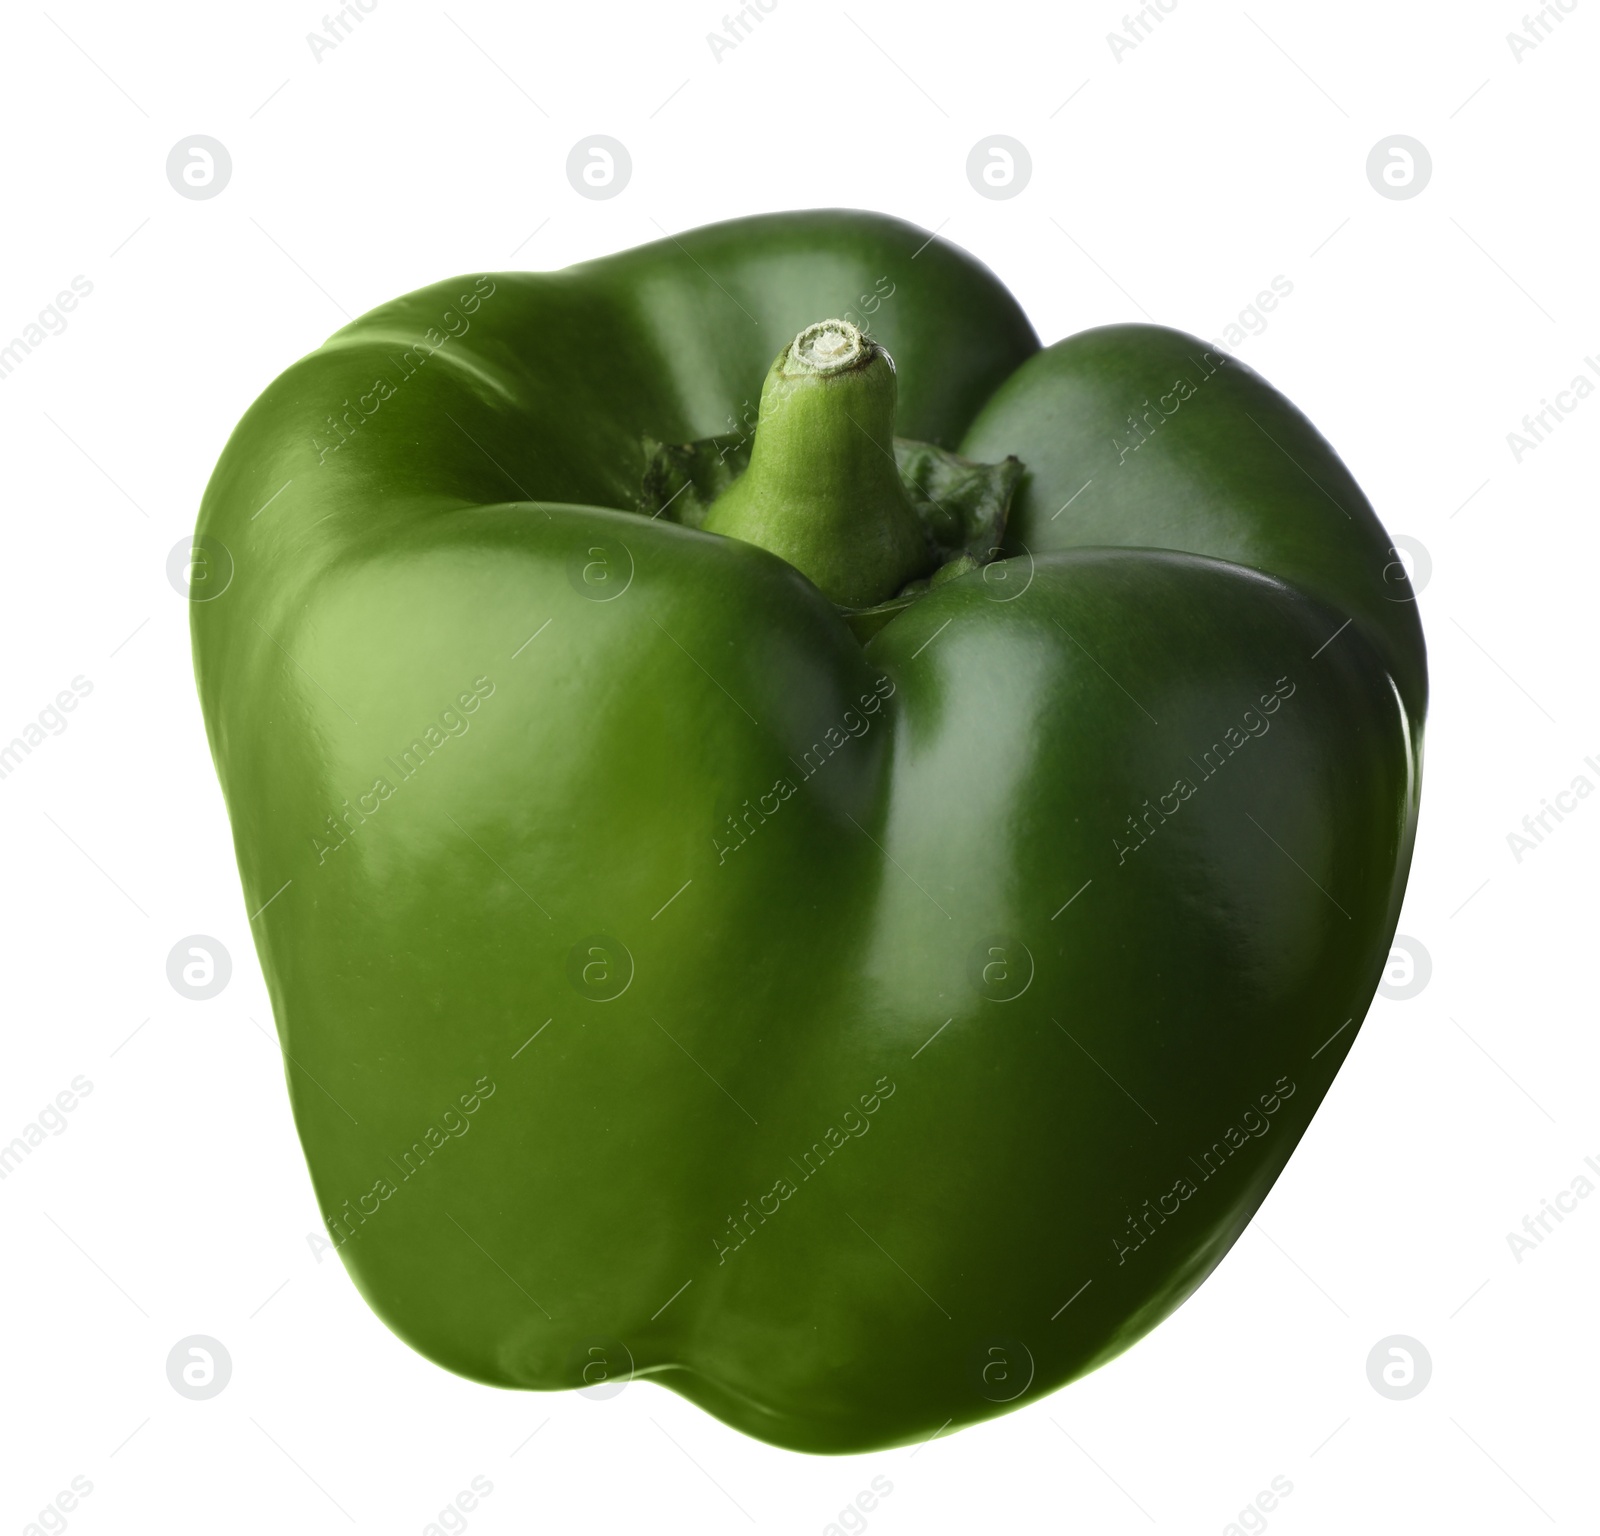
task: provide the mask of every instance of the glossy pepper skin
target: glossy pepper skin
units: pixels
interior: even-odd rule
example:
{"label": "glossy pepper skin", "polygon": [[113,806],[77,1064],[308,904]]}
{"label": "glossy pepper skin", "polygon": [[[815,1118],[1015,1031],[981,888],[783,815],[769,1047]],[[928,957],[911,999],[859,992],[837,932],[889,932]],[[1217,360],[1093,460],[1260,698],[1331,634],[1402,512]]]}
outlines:
{"label": "glossy pepper skin", "polygon": [[[814,211],[729,222],[561,272],[461,279],[412,294],[360,318],[273,382],[234,432],[207,491],[197,536],[232,582],[192,610],[197,680],[315,1194],[347,1269],[383,1321],[429,1358],[483,1383],[549,1390],[648,1375],[753,1436],[802,1451],[846,1452],[921,1439],[1037,1399],[1124,1350],[1194,1292],[1252,1218],[1352,1045],[1386,960],[1413,848],[1427,682],[1421,631],[1405,576],[1369,503],[1314,427],[1254,372],[1169,329],[1108,326],[1041,349],[1020,307],[987,269],[917,228],[867,213]],[[769,364],[800,329],[836,314],[868,324],[898,370],[898,432],[990,462],[1015,454],[1026,467],[1000,560],[930,591],[863,646],[809,580],[767,550],[637,511],[646,439],[689,442],[751,420]]]}

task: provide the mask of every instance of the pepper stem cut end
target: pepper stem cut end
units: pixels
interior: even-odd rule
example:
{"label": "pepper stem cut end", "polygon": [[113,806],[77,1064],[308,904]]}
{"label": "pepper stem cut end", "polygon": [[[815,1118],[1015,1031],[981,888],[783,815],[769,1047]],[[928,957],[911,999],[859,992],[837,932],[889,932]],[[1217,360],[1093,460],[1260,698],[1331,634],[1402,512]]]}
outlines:
{"label": "pepper stem cut end", "polygon": [[894,365],[885,348],[845,320],[831,318],[803,328],[775,359],[764,382],[749,467],[713,504],[703,528],[767,548],[797,568],[837,605],[868,606],[882,601],[933,569],[937,554],[924,532],[899,473],[893,449],[897,387]]}
{"label": "pepper stem cut end", "polygon": [[794,377],[809,374],[828,376],[841,373],[870,360],[869,349],[871,345],[859,330],[847,321],[831,319],[816,323],[799,332],[779,361],[786,377]]}

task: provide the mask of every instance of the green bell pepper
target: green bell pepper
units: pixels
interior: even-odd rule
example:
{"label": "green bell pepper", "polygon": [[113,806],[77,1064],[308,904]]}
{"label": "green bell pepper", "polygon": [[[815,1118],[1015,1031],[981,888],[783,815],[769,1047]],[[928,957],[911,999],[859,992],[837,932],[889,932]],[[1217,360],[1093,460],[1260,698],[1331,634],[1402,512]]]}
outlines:
{"label": "green bell pepper", "polygon": [[1427,685],[1422,630],[1388,537],[1350,474],[1307,420],[1248,366],[1158,326],[1106,326],[1042,349],[1016,301],[976,260],[900,221],[856,212],[807,212],[724,223],[560,272],[461,278],[362,316],[271,384],[232,435],[204,498],[196,542],[232,582],[192,609],[196,673],[300,1135],[331,1239],[372,1308],[428,1358],[483,1383],[549,1390],[651,1377],[751,1435],[798,1450],[844,1452],[909,1441],[1037,1399],[1124,1350],[1193,1293],[1252,1219],[1351,1046],[1385,964],[1413,848]]}

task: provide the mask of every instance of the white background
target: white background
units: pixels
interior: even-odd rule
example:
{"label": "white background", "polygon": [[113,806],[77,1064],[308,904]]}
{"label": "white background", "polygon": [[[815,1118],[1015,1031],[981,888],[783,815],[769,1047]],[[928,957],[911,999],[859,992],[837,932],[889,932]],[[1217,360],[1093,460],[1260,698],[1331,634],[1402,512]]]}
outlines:
{"label": "white background", "polygon": [[[54,4],[10,15],[0,119],[7,175],[1,343],[82,274],[94,292],[0,383],[0,457],[6,480],[0,741],[19,733],[78,675],[94,690],[0,785],[4,850],[0,1143],[19,1133],[79,1074],[93,1089],[1,1184],[0,1531],[19,1531],[77,1475],[94,1489],[65,1519],[74,1532],[421,1531],[477,1475],[493,1483],[467,1530],[822,1531],[875,1475],[894,1484],[867,1524],[882,1536],[990,1529],[1219,1532],[1277,1475],[1294,1489],[1263,1521],[1272,1532],[1593,1530],[1600,1198],[1587,1199],[1519,1263],[1506,1236],[1600,1158],[1592,948],[1600,797],[1586,800],[1518,862],[1506,836],[1600,757],[1593,677],[1597,401],[1587,400],[1518,463],[1506,436],[1600,354],[1594,279],[1594,86],[1600,5],[1585,0],[1519,61],[1506,41],[1524,3],[1177,5],[1135,48],[1112,53],[1124,0],[1073,6],[777,2],[754,33],[716,59],[719,2],[431,8],[384,0],[317,62],[315,5]],[[979,254],[1017,293],[1043,338],[1146,315],[1214,338],[1278,274],[1294,291],[1237,352],[1299,403],[1337,446],[1393,533],[1421,542],[1432,569],[1420,598],[1433,676],[1420,841],[1400,929],[1431,955],[1431,981],[1409,1000],[1379,1000],[1314,1124],[1249,1232],[1193,1300],[1126,1356],[1034,1407],[910,1450],[819,1460],[760,1446],[650,1384],[608,1400],[498,1392],[451,1377],[392,1338],[307,1235],[318,1229],[192,682],[186,606],[165,575],[227,434],[257,392],[350,315],[448,274],[560,266],[733,215],[817,204],[869,207],[912,219]],[[191,933],[214,934],[233,955],[232,983],[209,1003],[180,998],[165,977],[170,948]],[[629,147],[632,183],[606,202],[578,197],[564,175],[569,148],[598,132]],[[227,145],[234,173],[219,197],[186,201],[166,181],[168,150],[198,132]],[[168,1350],[193,1333],[222,1340],[234,1366],[225,1392],[190,1402],[167,1384]],[[985,200],[966,181],[968,151],[996,132],[1028,146],[1033,179],[1016,198]],[[1385,199],[1367,181],[1368,151],[1395,133],[1427,146],[1433,178],[1416,198]],[[1393,1402],[1368,1383],[1368,1351],[1394,1333],[1421,1341],[1434,1369],[1424,1392]]]}

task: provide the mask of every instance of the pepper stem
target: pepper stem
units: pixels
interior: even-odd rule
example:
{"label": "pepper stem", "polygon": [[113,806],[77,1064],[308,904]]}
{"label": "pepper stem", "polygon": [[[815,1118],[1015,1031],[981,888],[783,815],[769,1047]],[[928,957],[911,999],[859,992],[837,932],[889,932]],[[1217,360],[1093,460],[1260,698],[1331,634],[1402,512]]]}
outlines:
{"label": "pepper stem", "polygon": [[749,468],[711,507],[703,528],[767,548],[797,568],[835,603],[859,608],[888,600],[909,581],[927,575],[937,561],[900,476],[893,447],[897,388],[893,361],[883,347],[845,320],[831,319],[806,327],[779,353],[764,382]]}

